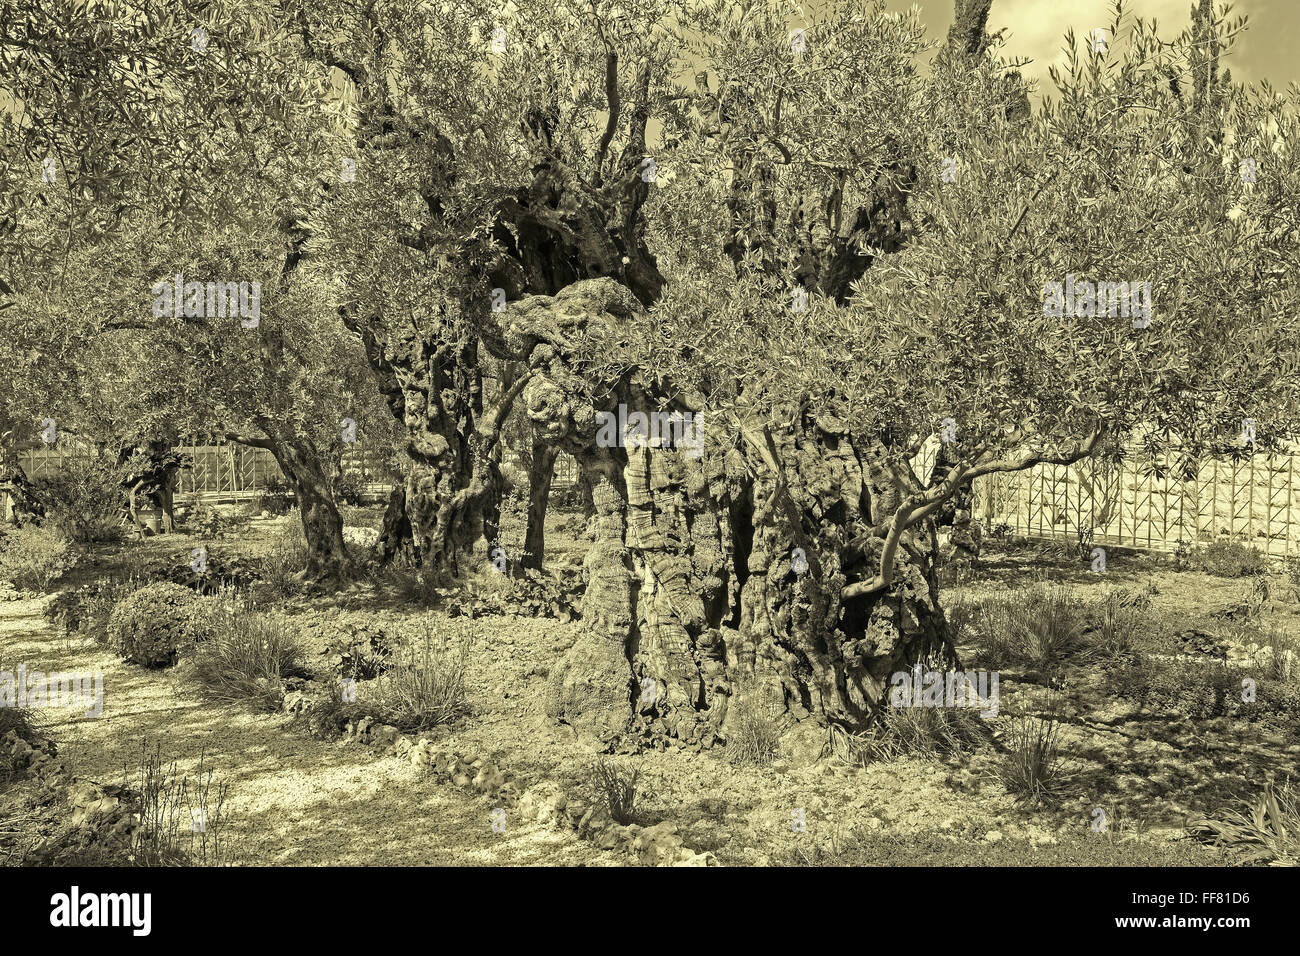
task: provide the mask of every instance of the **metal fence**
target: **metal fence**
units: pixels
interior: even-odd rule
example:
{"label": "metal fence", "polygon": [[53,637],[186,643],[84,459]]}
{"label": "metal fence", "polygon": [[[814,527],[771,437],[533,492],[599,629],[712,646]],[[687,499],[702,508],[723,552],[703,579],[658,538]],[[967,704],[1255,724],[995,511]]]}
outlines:
{"label": "metal fence", "polygon": [[[1246,542],[1275,557],[1300,553],[1300,481],[1294,455],[1258,455],[1240,462],[1211,460],[1190,480],[1144,474],[1135,461],[1127,459],[1114,466],[1091,460],[1068,466],[1043,465],[1021,473],[988,476],[975,481],[976,513],[986,530],[1001,527],[1013,534],[1073,543],[1086,536],[1095,543],[1169,552],[1183,542],[1199,545],[1226,537]],[[269,451],[235,444],[182,446],[181,450],[193,457],[193,467],[180,472],[177,495],[230,501],[255,497],[283,476]],[[366,493],[383,494],[391,487],[383,476],[378,452],[355,448],[344,455],[344,471],[356,475]],[[69,452],[43,449],[20,453],[19,460],[29,477],[35,479],[56,470]],[[570,488],[578,479],[577,462],[563,453],[556,460],[552,489]],[[914,463],[920,475],[928,473],[934,462],[938,442],[929,443]]]}
{"label": "metal fence", "polygon": [[[182,445],[177,450],[192,457],[193,465],[178,474],[176,497],[234,501],[257,497],[270,487],[284,480],[281,470],[270,451],[232,443],[215,445]],[[392,486],[382,466],[382,455],[376,451],[362,448],[346,450],[342,462],[344,473],[356,477],[366,495],[386,495]],[[58,470],[66,458],[87,456],[93,453],[53,449],[36,449],[19,453],[19,462],[30,479],[49,475]],[[577,461],[563,453],[556,458],[552,489],[566,488],[577,482]]]}
{"label": "metal fence", "polygon": [[[974,481],[975,513],[985,529],[999,529],[1030,538],[1049,539],[1075,544],[1083,541],[1154,551],[1174,551],[1181,543],[1196,546],[1227,538],[1251,545],[1275,558],[1300,553],[1300,487],[1294,454],[1258,454],[1242,461],[1210,460],[1190,479],[1172,476],[1157,477],[1131,456],[1116,463],[1090,459],[1069,466],[1041,465],[1023,472],[987,476]],[[912,464],[919,475],[928,474],[937,456],[938,441],[928,443]]]}

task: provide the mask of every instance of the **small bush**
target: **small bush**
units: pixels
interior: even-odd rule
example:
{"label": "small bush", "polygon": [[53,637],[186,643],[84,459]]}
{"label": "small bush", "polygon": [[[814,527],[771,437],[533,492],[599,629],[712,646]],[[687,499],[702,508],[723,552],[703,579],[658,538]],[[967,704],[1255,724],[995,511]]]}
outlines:
{"label": "small bush", "polygon": [[591,770],[591,785],[596,794],[605,800],[611,817],[617,823],[625,826],[633,822],[638,791],[639,768],[629,772],[613,762],[602,758],[596,761]]}
{"label": "small bush", "polygon": [[6,783],[22,774],[26,767],[26,759],[22,754],[23,748],[14,746],[16,740],[31,744],[42,739],[39,729],[33,722],[30,709],[4,706],[0,710],[0,783]]}
{"label": "small bush", "polygon": [[36,492],[45,505],[47,517],[52,526],[74,542],[112,542],[120,539],[122,521],[126,508],[126,494],[122,483],[126,473],[107,457],[71,456],[64,459],[59,470],[55,474],[35,480]]}
{"label": "small bush", "polygon": [[389,638],[383,628],[376,628],[372,631],[369,625],[353,625],[349,624],[344,633],[332,639],[321,652],[331,672],[340,679],[371,680],[385,671],[393,649]]}
{"label": "small bush", "polygon": [[174,665],[180,650],[192,639],[196,614],[201,608],[194,592],[180,585],[167,582],[148,585],[125,597],[112,611],[108,625],[109,645],[126,660],[147,667],[156,668]]}
{"label": "small bush", "polygon": [[344,472],[338,476],[334,483],[333,489],[336,503],[353,507],[359,506],[362,502],[362,487],[360,476],[354,473]]}
{"label": "small bush", "polygon": [[352,703],[345,703],[337,687],[331,694],[313,696],[301,713],[299,719],[305,721],[309,733],[315,738],[327,740],[340,738],[349,723],[353,723],[368,715],[360,704]]}
{"label": "small bush", "polygon": [[1268,557],[1260,550],[1237,541],[1218,540],[1202,548],[1180,548],[1175,555],[1175,565],[1181,570],[1192,570],[1220,577],[1231,578],[1265,574],[1269,567]]}
{"label": "small bush", "polygon": [[1264,791],[1253,804],[1248,803],[1244,811],[1229,811],[1217,820],[1204,818],[1189,825],[1188,830],[1195,836],[1212,841],[1217,846],[1225,846],[1240,853],[1246,862],[1261,863],[1277,866],[1300,866],[1300,794],[1289,781],[1278,789],[1271,783],[1265,785]]}
{"label": "small bush", "polygon": [[390,658],[387,670],[373,683],[373,707],[367,706],[380,719],[404,731],[417,731],[452,722],[469,712],[465,688],[466,661],[470,644],[467,632],[458,628],[437,636],[432,624],[426,619],[418,625],[416,634],[405,642]]}
{"label": "small bush", "polygon": [[138,579],[117,578],[99,581],[61,592],[55,599],[47,604],[43,612],[46,619],[68,636],[79,634],[101,644],[107,643],[108,637],[107,627],[113,608],[125,597],[143,586],[144,582]]}
{"label": "small bush", "polygon": [[52,582],[75,564],[74,550],[68,539],[55,528],[26,525],[21,528],[8,531],[0,538],[0,577],[11,582],[16,589],[45,591]]}
{"label": "small bush", "polygon": [[762,694],[754,690],[741,690],[731,704],[735,709],[734,715],[728,721],[727,756],[734,763],[764,767],[775,759],[780,735],[780,726],[772,707],[766,705]]}
{"label": "small bush", "polygon": [[190,534],[205,538],[219,538],[226,532],[229,522],[225,515],[216,508],[201,503],[196,504],[187,516],[185,522],[185,528]]}
{"label": "small bush", "polygon": [[294,498],[285,481],[278,477],[269,477],[261,494],[256,500],[256,508],[258,512],[265,511],[272,515],[281,515],[286,514],[294,508],[295,504]]}
{"label": "small bush", "polygon": [[1028,716],[1015,718],[1006,736],[1006,750],[997,766],[997,777],[1008,792],[1015,795],[1018,800],[1036,804],[1055,798],[1063,788],[1065,780],[1058,748],[1059,726],[1054,716]]}
{"label": "small bush", "polygon": [[284,697],[283,678],[306,675],[301,645],[282,616],[257,613],[247,609],[227,606],[210,618],[210,632],[203,641],[192,645],[192,676],[204,694],[212,699],[251,703],[259,709],[270,711],[277,710]]}
{"label": "small bush", "polygon": [[1127,658],[1113,660],[1105,669],[1109,689],[1118,695],[1132,700],[1153,711],[1169,715],[1200,719],[1224,716],[1235,716],[1244,712],[1240,669],[1223,661],[1189,657],[1164,659],[1142,654],[1135,654]]}
{"label": "small bush", "polygon": [[1290,588],[1293,600],[1300,601],[1300,555],[1287,555],[1282,562],[1282,571]]}

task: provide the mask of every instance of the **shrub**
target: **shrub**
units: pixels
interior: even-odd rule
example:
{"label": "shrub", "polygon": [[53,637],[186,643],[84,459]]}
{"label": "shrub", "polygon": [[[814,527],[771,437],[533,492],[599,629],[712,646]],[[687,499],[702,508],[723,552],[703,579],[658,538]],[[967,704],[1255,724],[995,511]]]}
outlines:
{"label": "shrub", "polygon": [[761,766],[768,764],[776,757],[780,733],[780,727],[772,708],[766,705],[763,695],[755,690],[742,689],[730,705],[735,708],[734,716],[728,716],[727,756],[734,763]]}
{"label": "shrub", "polygon": [[1300,555],[1286,555],[1282,562],[1282,571],[1288,581],[1292,594],[1292,599],[1300,602]]}
{"label": "shrub", "polygon": [[1195,836],[1212,840],[1216,846],[1226,846],[1242,854],[1245,861],[1280,866],[1300,866],[1300,796],[1289,781],[1278,789],[1271,783],[1265,785],[1263,793],[1253,804],[1247,803],[1246,812],[1230,811],[1217,820],[1203,818],[1190,824],[1187,830]]}
{"label": "shrub", "polygon": [[26,769],[26,759],[23,755],[24,748],[14,746],[17,740],[31,744],[40,740],[41,736],[32,719],[31,711],[25,708],[0,706],[0,783],[5,783],[21,774]]}
{"label": "shrub", "polygon": [[264,489],[256,501],[256,507],[258,511],[265,511],[272,515],[284,515],[294,508],[295,501],[286,483],[282,478],[273,476],[268,478]]}
{"label": "shrub", "polygon": [[1113,692],[1160,713],[1199,719],[1237,715],[1244,712],[1240,669],[1223,661],[1184,657],[1164,659],[1142,654],[1136,654],[1126,659],[1117,659],[1106,668],[1107,682]]}
{"label": "shrub", "polygon": [[108,625],[109,644],[125,659],[142,666],[155,668],[173,665],[181,649],[191,639],[197,614],[201,607],[194,592],[180,585],[164,582],[146,586],[125,597],[112,611]]}
{"label": "shrub", "polygon": [[126,473],[106,457],[74,456],[64,459],[59,470],[55,474],[35,480],[36,492],[44,504],[49,522],[71,540],[79,543],[88,542],[115,541],[120,538],[122,521],[126,506],[126,493],[122,484]]}
{"label": "shrub", "polygon": [[467,630],[457,628],[436,637],[430,620],[424,619],[418,626],[414,638],[406,641],[390,658],[387,670],[374,681],[372,710],[378,718],[405,731],[423,730],[454,721],[469,712],[465,688],[465,672],[470,641]]}
{"label": "shrub", "polygon": [[996,768],[996,775],[1007,791],[1021,800],[1036,804],[1054,798],[1063,788],[1065,780],[1058,749],[1059,726],[1054,716],[1037,716],[1016,717],[1006,735],[1006,750]]}
{"label": "shrub", "polygon": [[600,757],[593,765],[591,771],[591,784],[594,791],[605,800],[611,817],[616,823],[625,826],[633,822],[634,818],[640,772],[639,768],[629,772],[613,762]]}
{"label": "shrub", "polygon": [[1180,548],[1175,557],[1175,564],[1181,570],[1194,570],[1220,577],[1238,577],[1265,574],[1269,567],[1268,558],[1264,553],[1253,547],[1239,542],[1224,539],[1216,541],[1202,548]]}
{"label": "shrub", "polygon": [[257,613],[246,608],[225,605],[209,618],[209,632],[204,640],[193,646],[192,675],[205,695],[216,700],[251,702],[260,709],[271,711],[278,708],[284,696],[283,678],[306,675],[302,647],[282,616]]}
{"label": "shrub", "polygon": [[217,508],[205,505],[200,502],[195,504],[185,521],[185,527],[190,534],[206,538],[215,538],[220,537],[225,533],[228,522],[225,516]]}
{"label": "shrub", "polygon": [[336,503],[354,507],[359,506],[362,501],[362,486],[360,478],[356,473],[344,472],[336,478],[333,489]]}
{"label": "shrub", "polygon": [[330,640],[322,652],[332,673],[340,679],[369,680],[377,677],[387,669],[392,647],[386,632],[380,627],[372,631],[369,625],[356,625],[348,624],[345,633]]}
{"label": "shrub", "polygon": [[51,582],[73,566],[75,559],[73,548],[67,538],[54,528],[26,525],[21,528],[8,531],[0,539],[0,577],[10,581],[16,589],[45,591]]}
{"label": "shrub", "polygon": [[299,715],[299,719],[305,721],[310,734],[317,739],[335,739],[341,736],[349,723],[354,723],[367,715],[361,706],[355,703],[345,703],[337,687],[331,694],[313,696]]}
{"label": "shrub", "polygon": [[121,599],[143,586],[143,582],[138,579],[114,579],[99,581],[61,592],[55,599],[47,604],[43,612],[44,617],[68,636],[78,633],[100,644],[107,642],[107,626],[112,610]]}

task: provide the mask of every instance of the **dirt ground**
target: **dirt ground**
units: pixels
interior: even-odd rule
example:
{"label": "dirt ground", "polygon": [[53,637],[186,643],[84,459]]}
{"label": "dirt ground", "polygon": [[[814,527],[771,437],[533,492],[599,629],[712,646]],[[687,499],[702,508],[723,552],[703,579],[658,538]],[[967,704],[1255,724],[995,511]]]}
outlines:
{"label": "dirt ground", "polygon": [[[1100,864],[1228,865],[1232,857],[1184,838],[1186,819],[1232,807],[1300,767],[1300,741],[1288,730],[1224,718],[1193,720],[1145,712],[1106,698],[1095,675],[1081,667],[1065,685],[1061,745],[1071,775],[1067,795],[1055,805],[1034,808],[1014,800],[991,773],[992,752],[940,759],[907,756],[853,767],[823,749],[825,731],[803,724],[789,730],[777,761],[761,768],[734,764],[723,749],[669,749],[616,758],[641,770],[640,824],[672,821],[685,846],[731,866],[823,862],[869,865]],[[318,741],[290,718],[202,700],[175,672],[143,670],[80,638],[65,639],[41,618],[44,598],[0,602],[0,666],[104,673],[106,710],[98,720],[65,710],[45,711],[41,723],[77,776],[114,784],[139,763],[141,747],[158,744],[181,772],[193,772],[202,757],[228,787],[230,832],[245,863],[273,865],[628,865],[628,856],[581,841],[574,833],[515,818],[494,832],[489,798],[426,776],[410,763],[360,744]],[[489,757],[524,787],[553,780],[567,790],[585,785],[595,752],[543,712],[545,677],[576,638],[580,625],[546,617],[493,614],[474,618],[469,670],[470,717],[426,735],[459,751]],[[1243,582],[1169,570],[1149,559],[1116,557],[1103,577],[1053,558],[1022,552],[990,555],[945,597],[951,604],[1046,577],[1066,582],[1093,597],[1110,587],[1153,587],[1153,606],[1198,621],[1240,596]],[[282,604],[314,660],[341,624],[378,625],[429,616],[437,627],[447,614],[403,605],[384,589],[364,583],[331,598],[293,599]],[[576,567],[583,551],[580,516],[554,513],[548,525],[549,563]],[[122,544],[77,572],[76,580],[90,580],[123,553],[175,553],[202,542],[177,534]],[[289,517],[251,520],[237,537],[204,543],[215,552],[255,554]],[[1009,673],[1003,677],[1001,723],[1031,706],[1037,689]],[[1266,611],[1272,623],[1300,632],[1300,609],[1279,598]],[[1110,822],[1104,833],[1093,828],[1100,807]],[[352,518],[373,526],[374,515],[357,510]]]}

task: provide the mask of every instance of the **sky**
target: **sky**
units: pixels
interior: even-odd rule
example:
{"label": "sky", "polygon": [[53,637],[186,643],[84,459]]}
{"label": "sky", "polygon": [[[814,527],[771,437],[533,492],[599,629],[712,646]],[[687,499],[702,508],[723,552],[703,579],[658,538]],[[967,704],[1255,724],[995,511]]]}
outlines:
{"label": "sky", "polygon": [[[990,33],[1006,27],[1008,41],[1001,54],[1007,58],[1030,58],[1035,62],[1023,72],[1040,83],[1040,92],[1052,95],[1055,91],[1047,77],[1047,67],[1054,62],[1062,62],[1061,49],[1066,28],[1073,26],[1081,41],[1093,28],[1109,24],[1114,0],[994,0],[989,25]],[[1295,50],[1300,34],[1300,0],[1236,0],[1231,15],[1248,17],[1247,28],[1224,63],[1236,81],[1269,80],[1275,88],[1284,89],[1290,82],[1300,82],[1300,59]],[[1158,21],[1162,38],[1173,39],[1188,25],[1193,0],[1127,0],[1126,5],[1131,14]],[[914,4],[922,9],[922,19],[934,38],[942,38],[953,18],[953,0],[887,0],[889,9],[905,10]]]}

